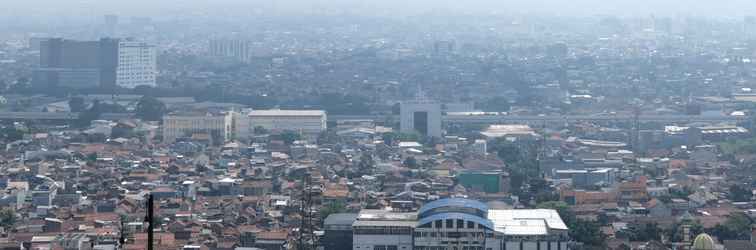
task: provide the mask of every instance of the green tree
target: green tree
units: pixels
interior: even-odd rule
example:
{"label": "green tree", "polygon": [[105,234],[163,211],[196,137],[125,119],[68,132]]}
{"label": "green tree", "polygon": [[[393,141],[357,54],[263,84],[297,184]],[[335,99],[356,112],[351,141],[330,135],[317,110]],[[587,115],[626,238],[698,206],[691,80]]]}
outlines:
{"label": "green tree", "polygon": [[605,242],[606,236],[600,231],[600,223],[577,219],[575,214],[569,205],[564,202],[558,201],[550,201],[538,204],[536,208],[547,209],[551,209],[556,210],[569,229],[569,235],[578,242],[594,247],[603,247]]}
{"label": "green tree", "polygon": [[564,222],[568,225],[572,224],[576,220],[576,216],[574,212],[568,204],[564,202],[560,201],[547,201],[549,202],[544,202],[537,204],[536,208],[543,209],[551,209],[556,210]]}
{"label": "green tree", "polygon": [[508,164],[517,163],[523,161],[523,153],[520,147],[515,144],[502,139],[498,139],[494,141],[492,146],[492,150],[497,153],[498,156]]}
{"label": "green tree", "polygon": [[603,248],[605,244],[606,235],[601,232],[599,224],[595,222],[579,219],[572,223],[573,224],[568,225],[569,229],[569,234],[575,241],[580,242],[589,246],[595,247],[599,247]]}
{"label": "green tree", "polygon": [[621,235],[630,240],[631,241],[649,241],[654,240],[659,241],[663,232],[661,228],[655,223],[644,223],[640,224],[634,223],[636,224],[630,224],[627,229],[621,231]]}
{"label": "green tree", "polygon": [[417,168],[418,166],[417,160],[413,156],[409,156],[403,161],[403,165],[406,167],[413,169]]}
{"label": "green tree", "polygon": [[480,109],[486,112],[506,112],[510,110],[510,103],[508,99],[504,97],[500,96],[497,96],[476,104],[476,108]]}
{"label": "green tree", "polygon": [[684,237],[682,229],[682,225],[690,225],[690,235],[694,236],[704,232],[703,226],[700,222],[696,220],[685,219],[677,223],[676,223],[666,230],[665,233],[668,239],[672,242],[678,242],[683,241]]}
{"label": "green tree", "polygon": [[558,195],[545,179],[541,178],[532,178],[529,182],[529,188],[528,193],[534,197],[537,204],[538,203],[553,201],[558,201],[559,197]]}
{"label": "green tree", "polygon": [[294,141],[301,140],[301,134],[294,131],[288,130],[284,130],[279,136],[281,140],[283,140],[286,145],[291,145]]}
{"label": "green tree", "polygon": [[753,223],[750,218],[743,213],[732,213],[728,218],[723,224],[719,224],[711,230],[711,234],[715,236],[721,240],[744,240],[749,238],[751,233],[751,228]]}
{"label": "green tree", "polygon": [[5,207],[7,208],[4,208],[0,209],[0,227],[6,228],[6,229],[11,227],[15,224],[16,220],[16,216],[15,211],[10,208]]}
{"label": "green tree", "polygon": [[96,152],[95,152],[88,154],[86,157],[86,161],[89,163],[93,163],[97,161],[98,156]]}
{"label": "green tree", "polygon": [[740,185],[732,184],[729,188],[728,198],[733,201],[738,202],[746,202],[751,200],[752,194],[750,190],[745,188]]}
{"label": "green tree", "polygon": [[319,213],[320,213],[321,220],[319,221],[324,221],[329,215],[338,213],[342,213],[346,211],[346,205],[342,203],[344,202],[340,202],[336,201],[338,202],[333,202],[329,203],[321,208]]}
{"label": "green tree", "polygon": [[255,126],[253,129],[254,134],[258,135],[262,135],[270,133],[269,132],[267,129],[261,126]]}
{"label": "green tree", "polygon": [[17,129],[13,126],[5,126],[7,127],[3,127],[0,131],[0,138],[6,142],[10,142],[19,140],[23,139],[24,132]]}
{"label": "green tree", "polygon": [[69,99],[68,104],[71,111],[72,112],[80,112],[85,111],[86,107],[86,104],[83,97],[71,97],[73,98]]}
{"label": "green tree", "polygon": [[385,145],[393,145],[394,143],[397,139],[397,135],[394,133],[383,133],[381,137]]}
{"label": "green tree", "polygon": [[375,162],[372,155],[368,153],[363,153],[360,157],[358,164],[358,168],[361,173],[370,173],[370,172],[373,168],[375,164]]}
{"label": "green tree", "polygon": [[137,104],[136,110],[136,116],[141,119],[149,121],[157,121],[161,120],[164,114],[167,113],[167,109],[164,103],[153,97],[149,96],[143,96]]}
{"label": "green tree", "polygon": [[99,119],[100,115],[102,114],[101,107],[101,103],[97,100],[95,100],[90,108],[80,113],[78,118],[75,122],[74,126],[79,127],[86,127],[90,125],[93,120],[95,120]]}
{"label": "green tree", "polygon": [[317,141],[318,144],[334,144],[338,143],[339,139],[337,134],[335,130],[333,130],[329,129],[329,130],[321,132],[318,136]]}

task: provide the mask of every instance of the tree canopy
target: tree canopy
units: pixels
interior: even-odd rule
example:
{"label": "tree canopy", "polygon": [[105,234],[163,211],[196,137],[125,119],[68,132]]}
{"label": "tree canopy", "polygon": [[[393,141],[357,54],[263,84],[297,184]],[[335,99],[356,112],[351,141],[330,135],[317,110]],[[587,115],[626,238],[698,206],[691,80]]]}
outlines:
{"label": "tree canopy", "polygon": [[288,130],[284,131],[279,134],[280,139],[287,145],[291,145],[294,141],[301,140],[302,137],[301,134],[294,131]]}
{"label": "tree canopy", "polygon": [[86,109],[86,105],[83,97],[73,97],[68,101],[69,107],[71,112],[81,112],[85,110]]}
{"label": "tree canopy", "polygon": [[149,121],[157,121],[161,120],[163,116],[167,111],[166,105],[154,97],[148,96],[143,96],[139,101],[136,108],[136,116],[141,119]]}
{"label": "tree canopy", "polygon": [[10,227],[14,225],[16,221],[16,216],[14,211],[10,208],[4,208],[0,209],[0,227],[6,228]]}
{"label": "tree canopy", "polygon": [[752,194],[750,190],[745,188],[740,185],[736,185],[734,184],[729,187],[729,189],[728,198],[735,202],[746,202],[751,200]]}
{"label": "tree canopy", "polygon": [[721,240],[745,240],[749,238],[751,234],[751,226],[754,222],[747,216],[743,213],[732,213],[728,218],[723,224],[718,224],[711,230],[711,234]]}
{"label": "tree canopy", "polygon": [[569,235],[576,241],[594,247],[604,247],[606,235],[603,234],[600,229],[600,225],[596,222],[588,221],[577,218],[574,212],[569,205],[561,201],[550,201],[538,204],[536,208],[548,209],[552,209],[556,210],[569,229]]}

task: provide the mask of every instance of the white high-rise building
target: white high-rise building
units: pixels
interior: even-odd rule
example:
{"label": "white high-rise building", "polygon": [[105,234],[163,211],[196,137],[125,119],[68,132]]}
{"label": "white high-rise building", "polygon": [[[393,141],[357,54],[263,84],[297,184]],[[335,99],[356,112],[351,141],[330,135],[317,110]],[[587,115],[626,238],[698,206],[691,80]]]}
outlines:
{"label": "white high-rise building", "polygon": [[154,87],[156,86],[157,64],[157,57],[155,47],[145,42],[131,41],[122,41],[119,43],[118,56],[118,65],[116,75],[116,84],[121,87],[130,89],[143,85]]}
{"label": "white high-rise building", "polygon": [[442,116],[440,103],[429,100],[420,99],[400,103],[400,131],[404,133],[418,133],[423,136],[434,137],[442,137],[441,120]]}
{"label": "white high-rise building", "polygon": [[252,50],[251,47],[251,42],[246,40],[209,40],[209,49],[208,51],[210,55],[216,57],[233,58],[239,61],[244,62],[249,62],[251,55]]}

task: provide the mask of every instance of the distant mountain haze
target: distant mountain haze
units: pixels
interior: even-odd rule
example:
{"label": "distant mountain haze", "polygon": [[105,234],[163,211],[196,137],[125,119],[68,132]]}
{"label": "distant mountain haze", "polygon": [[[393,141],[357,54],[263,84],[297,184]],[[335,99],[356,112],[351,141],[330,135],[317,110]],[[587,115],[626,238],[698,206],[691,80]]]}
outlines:
{"label": "distant mountain haze", "polygon": [[3,7],[0,14],[5,15],[43,14],[52,15],[92,15],[104,13],[113,13],[121,15],[136,15],[153,16],[186,14],[195,15],[247,14],[264,12],[269,13],[332,13],[347,12],[351,13],[413,15],[428,13],[470,13],[474,14],[511,13],[579,16],[596,15],[643,16],[655,15],[660,16],[669,16],[688,15],[739,18],[745,15],[756,15],[756,1],[750,0],[576,0],[128,0],[3,0]]}

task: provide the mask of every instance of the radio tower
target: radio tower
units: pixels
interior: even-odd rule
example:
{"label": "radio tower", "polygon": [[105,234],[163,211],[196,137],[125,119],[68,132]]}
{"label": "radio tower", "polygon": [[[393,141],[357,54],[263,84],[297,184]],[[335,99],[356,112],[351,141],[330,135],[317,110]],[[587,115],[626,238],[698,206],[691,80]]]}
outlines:
{"label": "radio tower", "polygon": [[310,177],[309,175],[305,175],[303,182],[303,190],[302,197],[300,203],[300,214],[301,220],[299,232],[298,246],[298,250],[309,250],[313,249],[314,240],[312,236],[313,231],[312,228],[312,189]]}

